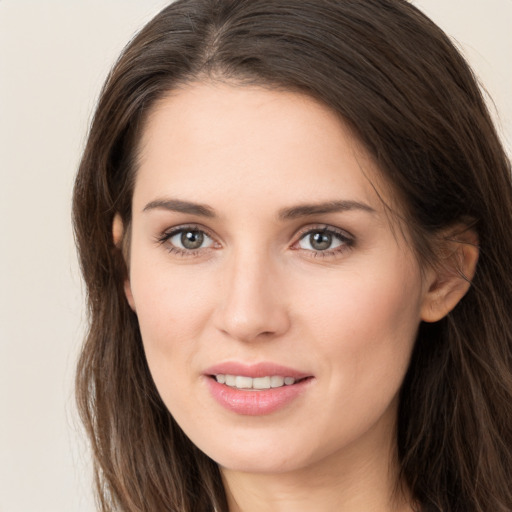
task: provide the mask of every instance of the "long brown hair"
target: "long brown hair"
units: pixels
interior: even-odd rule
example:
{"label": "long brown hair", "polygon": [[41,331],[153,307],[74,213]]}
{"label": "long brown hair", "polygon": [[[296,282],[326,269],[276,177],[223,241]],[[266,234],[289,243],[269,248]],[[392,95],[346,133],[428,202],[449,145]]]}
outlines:
{"label": "long brown hair", "polygon": [[425,259],[433,257],[432,240],[443,230],[458,223],[470,224],[479,236],[480,256],[473,284],[461,303],[444,319],[434,324],[422,324],[400,398],[397,439],[401,476],[422,510],[441,512],[511,512],[512,508],[512,192],[510,164],[501,146],[472,72],[445,34],[416,8],[403,0],[178,0],[158,14],[128,45],[111,72],[102,92],[75,184],[73,216],[82,269],[87,288],[90,325],[79,363],[76,381],[78,406],[92,445],[99,502],[102,511],[226,511],[227,505],[218,467],[188,440],[160,399],[147,366],[136,317],[127,304],[122,287],[127,272],[121,248],[113,246],[112,221],[117,212],[128,229],[131,217],[131,199],[137,159],[137,145],[147,112],[168,91],[192,81],[207,79],[254,83],[286,90],[300,90],[325,103],[353,128],[395,190],[408,214],[406,221],[417,253]]}

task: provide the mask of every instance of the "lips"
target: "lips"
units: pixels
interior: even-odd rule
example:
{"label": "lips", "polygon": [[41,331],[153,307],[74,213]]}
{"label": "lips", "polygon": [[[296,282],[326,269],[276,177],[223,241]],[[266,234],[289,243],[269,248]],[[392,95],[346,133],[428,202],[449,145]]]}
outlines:
{"label": "lips", "polygon": [[311,375],[291,368],[276,364],[264,362],[255,364],[247,364],[236,362],[226,362],[210,367],[203,374],[212,376],[222,374],[237,375],[255,378],[277,375],[294,378],[296,380],[302,379]]}
{"label": "lips", "polygon": [[215,400],[226,409],[237,414],[254,416],[270,414],[286,406],[300,396],[307,388],[313,379],[313,376],[294,369],[271,363],[260,363],[253,365],[248,365],[236,362],[227,362],[208,368],[205,372],[209,390]]}

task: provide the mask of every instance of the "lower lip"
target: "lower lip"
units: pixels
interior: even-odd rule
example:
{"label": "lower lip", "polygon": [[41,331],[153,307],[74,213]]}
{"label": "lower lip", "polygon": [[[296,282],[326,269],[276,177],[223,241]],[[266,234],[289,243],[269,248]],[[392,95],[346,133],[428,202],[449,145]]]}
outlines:
{"label": "lower lip", "polygon": [[273,388],[262,390],[247,390],[239,389],[218,383],[214,378],[208,377],[207,379],[210,392],[216,401],[222,406],[228,410],[241,415],[253,416],[270,414],[283,408],[289,404],[303,393],[312,380],[311,378],[307,378],[292,385],[287,385],[277,388]]}

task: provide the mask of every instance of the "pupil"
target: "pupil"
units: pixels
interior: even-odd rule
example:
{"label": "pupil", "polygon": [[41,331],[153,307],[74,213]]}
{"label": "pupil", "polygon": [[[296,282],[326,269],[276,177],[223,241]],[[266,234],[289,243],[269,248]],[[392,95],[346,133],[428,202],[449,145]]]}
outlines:
{"label": "pupil", "polygon": [[310,238],[310,242],[312,247],[317,250],[326,250],[331,246],[332,242],[332,235],[325,233],[317,232],[319,233],[312,234]]}
{"label": "pupil", "polygon": [[198,231],[187,231],[182,233],[181,238],[181,242],[183,246],[187,249],[195,249],[200,248],[202,244],[204,239],[204,235]]}

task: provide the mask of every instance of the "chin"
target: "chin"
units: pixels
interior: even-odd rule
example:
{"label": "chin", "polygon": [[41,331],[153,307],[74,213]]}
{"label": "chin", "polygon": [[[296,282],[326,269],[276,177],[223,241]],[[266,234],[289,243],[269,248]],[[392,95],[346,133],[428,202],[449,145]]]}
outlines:
{"label": "chin", "polygon": [[306,446],[303,438],[290,440],[289,438],[273,435],[267,437],[260,433],[245,438],[234,435],[228,439],[224,439],[219,443],[212,444],[211,442],[195,444],[222,468],[230,471],[257,474],[279,474],[297,471],[308,467],[325,458],[331,450],[327,447],[315,446]]}
{"label": "chin", "polygon": [[226,454],[220,457],[216,461],[222,469],[236,472],[254,474],[275,474],[290,473],[304,468],[308,466],[307,460],[297,460],[294,458],[289,458],[283,453],[276,454],[276,456],[267,457],[260,452],[249,455],[241,454]]}

